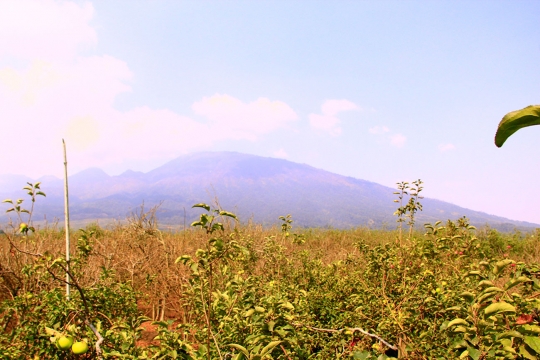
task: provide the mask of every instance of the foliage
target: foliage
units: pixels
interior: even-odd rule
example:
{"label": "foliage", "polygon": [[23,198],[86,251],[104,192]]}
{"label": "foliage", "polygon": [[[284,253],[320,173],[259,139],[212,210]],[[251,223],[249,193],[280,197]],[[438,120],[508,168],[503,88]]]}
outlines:
{"label": "foliage", "polygon": [[451,348],[459,358],[486,359],[513,359],[517,357],[528,359],[536,359],[540,354],[540,328],[537,315],[540,308],[540,302],[538,298],[540,287],[540,281],[533,275],[538,275],[540,269],[527,266],[509,259],[502,260],[482,261],[469,267],[470,271],[465,275],[476,280],[476,286],[460,294],[461,303],[445,310],[449,313],[453,313],[455,317],[441,326],[441,330],[446,330],[452,340]]}
{"label": "foliage", "polygon": [[497,130],[495,137],[495,143],[497,147],[501,147],[509,137],[520,129],[526,127],[540,124],[540,105],[531,105],[522,109],[511,112],[505,115],[499,124]]}
{"label": "foliage", "polygon": [[491,229],[476,230],[464,217],[444,223],[426,224],[424,235],[414,231],[415,214],[422,209],[419,202],[422,182],[418,180],[410,186],[406,183],[398,183],[399,196],[398,223],[409,225],[408,236],[401,236],[401,225],[397,231],[313,229],[293,232],[291,215],[281,217],[281,227],[265,230],[256,225],[240,227],[235,214],[206,204],[195,205],[202,213],[190,229],[174,234],[159,230],[152,210],[146,214],[143,210],[126,225],[106,231],[95,224],[76,232],[70,269],[77,290],[70,301],[66,300],[61,289],[66,268],[62,253],[62,232],[36,229],[35,233],[8,233],[1,253],[0,358],[21,358],[67,359],[76,357],[57,348],[54,341],[65,334],[89,343],[91,350],[85,358],[95,357],[94,345],[98,340],[86,323],[91,318],[103,338],[103,357],[110,359],[354,359],[467,359],[540,358],[538,345],[539,323],[540,232],[504,234]]}

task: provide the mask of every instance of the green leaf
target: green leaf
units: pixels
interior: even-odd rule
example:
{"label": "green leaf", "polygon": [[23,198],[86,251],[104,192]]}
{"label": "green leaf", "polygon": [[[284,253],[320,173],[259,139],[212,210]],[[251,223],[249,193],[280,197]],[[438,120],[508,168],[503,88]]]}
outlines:
{"label": "green leaf", "polygon": [[474,298],[475,297],[474,294],[468,291],[464,291],[466,292],[462,292],[459,296],[463,298],[468,301],[472,301]]}
{"label": "green leaf", "polygon": [[526,344],[533,350],[534,350],[537,355],[540,355],[540,338],[536,336],[526,336],[524,340],[525,344]]}
{"label": "green leaf", "polygon": [[500,148],[510,136],[520,129],[526,127],[540,124],[540,105],[531,105],[522,109],[510,112],[504,116],[498,126],[495,137],[495,145]]}
{"label": "green leaf", "polygon": [[488,280],[483,280],[479,282],[477,287],[490,287],[494,286],[493,282],[492,282]]}
{"label": "green leaf", "polygon": [[190,264],[190,268],[192,272],[194,275],[198,275],[199,274],[198,267],[198,263],[197,263],[193,262],[195,263]]}
{"label": "green leaf", "polygon": [[486,317],[492,316],[501,313],[507,312],[511,313],[515,313],[516,311],[515,307],[512,305],[508,303],[504,302],[497,302],[499,303],[494,303],[488,306],[484,311]]}
{"label": "green leaf", "polygon": [[529,333],[535,334],[538,336],[540,336],[540,326],[536,325],[527,325],[529,324],[519,327],[518,330],[522,333]]}
{"label": "green leaf", "polygon": [[530,353],[527,347],[523,344],[522,344],[519,349],[519,354],[524,358],[530,360],[537,360],[537,357]]}
{"label": "green leaf", "polygon": [[508,330],[510,331],[506,331],[497,335],[497,339],[502,339],[519,338],[523,338],[522,334],[515,330]]}
{"label": "green leaf", "polygon": [[294,310],[295,309],[293,305],[289,302],[286,302],[282,304],[281,303],[280,307],[290,310]]}
{"label": "green leaf", "polygon": [[497,262],[492,270],[493,274],[496,275],[497,275],[509,265],[514,263],[516,262],[510,259],[505,259]]}
{"label": "green leaf", "polygon": [[371,358],[371,354],[369,352],[364,350],[365,351],[355,351],[353,355],[353,359],[356,360],[366,360],[370,358]]}
{"label": "green leaf", "polygon": [[3,203],[9,203],[13,204],[13,201],[10,199],[6,199],[1,202]]}
{"label": "green leaf", "polygon": [[470,324],[465,320],[460,318],[456,318],[448,323],[447,328],[449,328],[456,325],[463,325],[467,326]]}
{"label": "green leaf", "polygon": [[190,259],[191,261],[191,256],[187,255],[185,255],[178,257],[175,261],[175,263],[183,262],[181,263],[186,264]]}
{"label": "green leaf", "polygon": [[272,341],[266,346],[262,349],[261,354],[260,352],[261,357],[263,357],[272,352],[273,349],[283,341]]}
{"label": "green leaf", "polygon": [[237,216],[234,214],[230,212],[225,211],[221,211],[220,210],[219,215],[229,217],[236,219],[237,219]]}
{"label": "green leaf", "polygon": [[461,339],[462,340],[457,340],[452,343],[451,346],[452,349],[456,349],[466,348],[468,347],[468,343],[465,340]]}
{"label": "green leaf", "polygon": [[482,352],[476,348],[468,347],[469,356],[474,360],[478,360],[482,354]]}
{"label": "green leaf", "polygon": [[46,197],[46,194],[40,191],[39,190],[36,194],[36,195],[40,195]]}
{"label": "green leaf", "polygon": [[517,355],[517,352],[510,346],[503,346],[503,350],[509,353]]}
{"label": "green leaf", "polygon": [[503,292],[503,290],[497,287],[493,286],[491,287],[489,287],[483,290],[482,295],[484,294],[496,292]]}
{"label": "green leaf", "polygon": [[64,334],[54,329],[47,327],[45,327],[45,331],[48,335],[53,336],[60,337]]}
{"label": "green leaf", "polygon": [[199,203],[194,205],[193,204],[192,208],[196,208],[196,207],[200,208],[204,208],[206,211],[210,211],[210,206],[204,203]]}
{"label": "green leaf", "polygon": [[224,227],[222,223],[216,223],[212,225],[212,232],[219,230],[224,231]]}
{"label": "green leaf", "polygon": [[236,349],[242,353],[246,358],[249,358],[249,353],[246,348],[240,345],[236,344],[229,344],[228,346],[232,347]]}
{"label": "green leaf", "polygon": [[481,271],[475,270],[471,271],[470,270],[466,276],[482,276],[481,273]]}
{"label": "green leaf", "polygon": [[509,289],[518,285],[522,283],[533,281],[527,277],[523,276],[520,276],[520,277],[509,280],[504,286],[505,290],[509,290]]}
{"label": "green leaf", "polygon": [[156,321],[152,322],[152,325],[161,326],[159,327],[168,328],[169,326],[169,324],[167,322],[161,321]]}

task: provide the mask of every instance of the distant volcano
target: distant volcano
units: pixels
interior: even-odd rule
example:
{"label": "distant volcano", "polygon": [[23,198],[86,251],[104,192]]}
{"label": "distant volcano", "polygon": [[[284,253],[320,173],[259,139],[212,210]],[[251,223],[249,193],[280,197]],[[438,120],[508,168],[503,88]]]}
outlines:
{"label": "distant volcano", "polygon": [[[362,226],[395,228],[397,219],[392,215],[396,209],[394,189],[371,182],[335,174],[306,165],[285,160],[231,152],[202,152],[182,156],[147,173],[127,171],[117,176],[110,176],[100,169],[88,169],[70,177],[70,194],[71,216],[73,220],[123,219],[131,212],[137,210],[144,201],[146,209],[161,203],[157,213],[160,224],[179,225],[184,224],[184,210],[188,222],[196,218],[202,210],[190,208],[193,204],[203,202],[212,204],[216,197],[221,207],[238,215],[241,221],[251,220],[264,225],[278,224],[278,216],[292,214],[295,226],[348,228]],[[540,226],[532,223],[516,221],[463,208],[446,202],[426,198],[421,201],[424,209],[416,215],[418,224],[467,216],[474,225],[489,225],[500,230],[525,229]],[[49,220],[55,217],[63,220],[63,199],[62,180],[51,177],[42,178],[42,188],[48,197],[37,199],[35,220],[42,219],[46,215]],[[23,191],[13,191],[25,185],[18,176],[0,176],[0,197],[5,198],[18,198],[24,196]]]}

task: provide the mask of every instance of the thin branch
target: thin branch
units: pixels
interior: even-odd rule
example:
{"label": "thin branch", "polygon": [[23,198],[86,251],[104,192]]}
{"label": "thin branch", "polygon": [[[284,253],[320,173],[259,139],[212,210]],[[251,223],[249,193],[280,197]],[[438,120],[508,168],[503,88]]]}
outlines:
{"label": "thin branch", "polygon": [[97,359],[99,360],[103,359],[102,354],[101,344],[104,340],[104,339],[99,332],[89,320],[90,316],[90,312],[87,300],[85,296],[84,291],[70,271],[67,267],[60,263],[55,264],[62,268],[71,280],[71,282],[57,277],[48,266],[47,268],[48,272],[52,275],[54,279],[65,282],[67,284],[74,286],[79,293],[83,304],[85,316],[85,322],[90,328],[98,339],[95,345]]}
{"label": "thin branch", "polygon": [[291,359],[288,354],[286,350],[283,346],[283,345],[280,344],[280,346],[281,348],[288,360],[292,360]]}
{"label": "thin branch", "polygon": [[95,346],[97,359],[101,360],[102,358],[103,360],[101,345],[104,340],[104,339],[98,331],[91,322],[87,319],[86,318],[86,323],[94,333],[98,340],[96,341]]}
{"label": "thin branch", "polygon": [[39,253],[34,253],[23,250],[17,247],[14,243],[9,237],[8,240],[11,247],[12,247],[19,252],[25,254],[30,255],[36,257],[43,257],[43,254]]}
{"label": "thin branch", "polygon": [[295,323],[292,325],[300,327],[304,327],[314,331],[332,333],[339,333],[348,330],[353,332],[353,333],[357,331],[363,334],[377,339],[384,344],[389,348],[393,350],[397,350],[397,347],[389,343],[376,334],[372,334],[366,331],[361,328],[352,328],[334,329],[330,329],[318,328],[303,324]]}

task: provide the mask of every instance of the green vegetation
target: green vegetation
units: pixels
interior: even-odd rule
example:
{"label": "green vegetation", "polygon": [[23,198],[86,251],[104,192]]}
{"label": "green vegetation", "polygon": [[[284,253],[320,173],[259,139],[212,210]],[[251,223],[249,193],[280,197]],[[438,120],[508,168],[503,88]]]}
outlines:
{"label": "green vegetation", "polygon": [[500,148],[509,137],[520,129],[526,127],[540,124],[540,105],[531,105],[522,109],[511,112],[505,115],[499,124],[497,130],[495,137],[495,145]]}
{"label": "green vegetation", "polygon": [[[73,233],[69,273],[74,290],[68,302],[63,291],[67,266],[63,252],[64,232],[55,228],[33,228],[31,220],[17,202],[10,202],[19,218],[19,223],[8,225],[0,240],[0,358],[19,359],[280,359],[540,359],[540,232],[504,234],[489,228],[477,230],[464,218],[425,225],[425,234],[415,230],[416,213],[421,210],[421,183],[418,179],[410,188],[408,183],[398,183],[398,229],[394,231],[359,228],[348,230],[322,229],[294,229],[293,216],[281,216],[281,226],[269,229],[256,225],[240,225],[235,214],[204,204],[194,205],[201,213],[190,229],[172,234],[158,230],[154,209],[131,217],[128,223],[112,229],[103,229],[94,224]],[[39,185],[28,185],[35,195]],[[23,220],[27,227],[20,231]]]}

